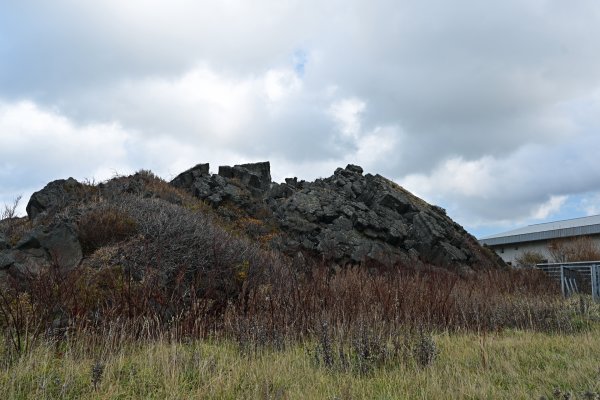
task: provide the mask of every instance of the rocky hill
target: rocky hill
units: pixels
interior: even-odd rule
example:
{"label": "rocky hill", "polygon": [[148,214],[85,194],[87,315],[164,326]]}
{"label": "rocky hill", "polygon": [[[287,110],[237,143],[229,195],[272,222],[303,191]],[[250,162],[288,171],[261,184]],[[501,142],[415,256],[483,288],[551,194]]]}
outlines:
{"label": "rocky hill", "polygon": [[35,271],[44,265],[53,264],[63,269],[72,269],[80,265],[93,267],[116,266],[127,268],[140,276],[150,267],[162,271],[162,280],[174,279],[180,269],[213,271],[227,265],[230,270],[259,266],[273,250],[288,257],[299,268],[318,262],[341,266],[352,265],[386,266],[391,268],[437,266],[462,272],[483,268],[499,267],[504,265],[492,252],[479,246],[475,238],[448,217],[442,208],[430,205],[381,175],[364,174],[361,167],[353,165],[337,169],[331,177],[310,182],[288,177],[284,183],[272,183],[269,162],[259,163],[219,167],[218,174],[209,174],[209,164],[200,164],[184,172],[168,183],[145,171],[126,177],[119,177],[97,185],[79,182],[72,178],[52,182],[32,196],[27,205],[27,218],[0,221],[0,274],[15,276]]}
{"label": "rocky hill", "polygon": [[272,183],[269,162],[219,167],[218,174],[210,175],[208,164],[200,164],[177,176],[170,184],[184,189],[216,208],[224,218],[243,219],[239,214],[231,213],[232,209],[242,210],[246,217],[261,221],[271,228],[273,246],[289,255],[313,255],[342,264],[359,264],[368,259],[387,265],[427,264],[455,269],[486,268],[504,264],[499,259],[478,244],[477,240],[446,215],[445,209],[430,205],[393,182],[379,175],[364,174],[361,166],[351,165],[337,169],[331,177],[310,182],[287,177],[284,183]]}

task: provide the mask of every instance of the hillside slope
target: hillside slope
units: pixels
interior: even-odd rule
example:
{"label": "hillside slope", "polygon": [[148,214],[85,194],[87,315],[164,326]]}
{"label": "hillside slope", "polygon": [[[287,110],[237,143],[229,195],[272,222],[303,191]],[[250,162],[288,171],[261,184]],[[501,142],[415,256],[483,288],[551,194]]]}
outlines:
{"label": "hillside slope", "polygon": [[14,277],[39,270],[42,266],[52,264],[68,270],[83,264],[92,266],[119,265],[141,277],[148,268],[159,270],[162,282],[173,280],[182,271],[201,271],[212,279],[232,281],[216,285],[227,292],[235,291],[235,271],[241,268],[244,275],[263,268],[275,252],[291,259],[297,268],[308,268],[318,262],[337,266],[357,265],[391,268],[437,266],[460,272],[504,266],[494,253],[479,246],[475,238],[448,217],[443,209],[430,205],[381,175],[363,174],[362,168],[352,165],[337,169],[331,177],[310,182],[289,178],[283,183],[272,183],[269,162],[220,167],[218,174],[210,174],[208,164],[202,164],[182,173],[169,184],[146,170],[131,176],[118,177],[97,185],[79,182],[72,178],[52,182],[32,196],[27,205],[28,218],[8,220],[0,222],[0,272]]}
{"label": "hillside slope", "polygon": [[257,236],[270,234],[269,240],[274,247],[291,256],[314,256],[341,264],[359,264],[369,260],[384,265],[405,265],[424,264],[456,269],[473,269],[502,266],[503,262],[478,244],[476,239],[450,218],[442,208],[430,205],[393,182],[379,175],[364,174],[361,167],[353,165],[337,169],[331,177],[310,182],[289,178],[283,183],[271,183],[269,162],[220,167],[218,174],[210,175],[208,164],[200,164],[176,177],[172,182],[174,186],[185,189],[195,196],[211,204],[225,218],[241,221],[248,220],[255,222],[246,231]]}

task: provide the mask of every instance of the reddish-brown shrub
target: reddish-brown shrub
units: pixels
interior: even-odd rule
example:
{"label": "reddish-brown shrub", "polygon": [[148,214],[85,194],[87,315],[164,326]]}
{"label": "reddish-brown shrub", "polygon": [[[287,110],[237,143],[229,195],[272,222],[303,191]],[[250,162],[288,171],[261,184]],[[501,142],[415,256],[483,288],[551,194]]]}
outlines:
{"label": "reddish-brown shrub", "polygon": [[81,217],[78,223],[79,238],[82,248],[83,254],[88,255],[100,247],[119,242],[124,240],[135,234],[137,230],[137,224],[129,215],[114,207],[106,207],[103,206],[89,210]]}
{"label": "reddish-brown shrub", "polygon": [[591,237],[586,236],[569,239],[560,239],[554,240],[548,245],[548,249],[552,257],[554,262],[566,262],[589,261],[595,261],[600,260],[600,247]]}

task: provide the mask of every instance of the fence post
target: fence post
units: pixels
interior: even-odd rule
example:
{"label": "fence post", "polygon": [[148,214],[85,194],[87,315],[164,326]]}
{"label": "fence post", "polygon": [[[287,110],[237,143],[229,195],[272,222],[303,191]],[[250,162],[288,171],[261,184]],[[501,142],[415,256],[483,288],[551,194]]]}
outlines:
{"label": "fence post", "polygon": [[596,264],[592,264],[591,267],[591,282],[592,296],[593,300],[597,300],[599,297],[600,293],[597,292],[599,292],[598,283],[598,269]]}
{"label": "fence post", "polygon": [[562,265],[560,265],[560,275],[561,289],[563,297],[566,297],[565,290],[565,283],[564,270],[564,266]]}

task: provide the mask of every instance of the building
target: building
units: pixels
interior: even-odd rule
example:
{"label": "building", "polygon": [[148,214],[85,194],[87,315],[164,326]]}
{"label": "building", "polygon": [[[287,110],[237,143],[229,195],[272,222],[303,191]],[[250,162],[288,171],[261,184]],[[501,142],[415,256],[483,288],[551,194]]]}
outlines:
{"label": "building", "polygon": [[505,262],[510,263],[514,263],[515,259],[526,251],[535,252],[541,254],[549,261],[553,261],[547,246],[554,240],[561,239],[574,238],[584,236],[590,237],[600,245],[600,215],[585,217],[546,223],[536,224],[479,239],[479,243],[488,245],[498,253]]}

